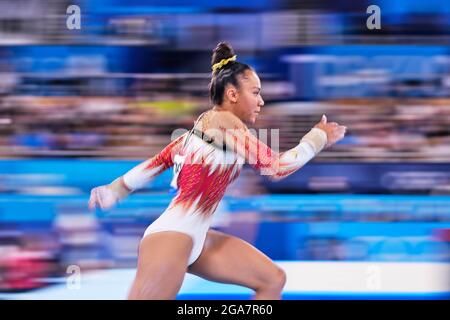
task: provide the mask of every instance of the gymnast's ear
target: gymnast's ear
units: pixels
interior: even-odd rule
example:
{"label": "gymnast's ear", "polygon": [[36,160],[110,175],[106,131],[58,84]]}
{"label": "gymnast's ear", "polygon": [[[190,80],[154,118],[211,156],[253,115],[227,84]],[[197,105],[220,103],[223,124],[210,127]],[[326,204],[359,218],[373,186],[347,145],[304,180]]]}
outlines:
{"label": "gymnast's ear", "polygon": [[237,103],[238,97],[238,91],[236,87],[230,84],[229,83],[226,87],[225,92],[226,99],[230,101],[230,103],[234,104]]}

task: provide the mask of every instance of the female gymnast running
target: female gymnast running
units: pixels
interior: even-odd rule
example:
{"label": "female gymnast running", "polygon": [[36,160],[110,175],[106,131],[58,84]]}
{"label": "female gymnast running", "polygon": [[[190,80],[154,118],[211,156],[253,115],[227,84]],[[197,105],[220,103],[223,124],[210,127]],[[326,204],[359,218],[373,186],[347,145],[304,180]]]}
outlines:
{"label": "female gymnast running", "polygon": [[246,125],[254,123],[264,104],[261,94],[261,82],[255,71],[247,65],[237,61],[233,50],[229,44],[222,42],[215,48],[212,58],[212,78],[210,84],[210,96],[213,107],[199,117],[191,130],[172,142],[158,154],[138,165],[108,185],[96,187],[91,192],[89,208],[109,209],[134,191],[144,186],[157,175],[170,167],[174,167],[172,186],[177,187],[177,192],[167,209],[146,230],[140,243],[136,275],[128,296],[129,299],[175,299],[187,271],[208,280],[245,286],[255,291],[254,299],[279,299],[286,280],[285,272],[255,247],[240,239],[214,230],[209,230],[212,216],[228,185],[237,178],[244,163],[248,163],[263,174],[275,180],[288,176],[303,166],[324,148],[332,145],[343,137],[347,128],[334,122],[328,123],[325,115],[301,140],[297,146],[283,153],[276,153],[250,133]]}

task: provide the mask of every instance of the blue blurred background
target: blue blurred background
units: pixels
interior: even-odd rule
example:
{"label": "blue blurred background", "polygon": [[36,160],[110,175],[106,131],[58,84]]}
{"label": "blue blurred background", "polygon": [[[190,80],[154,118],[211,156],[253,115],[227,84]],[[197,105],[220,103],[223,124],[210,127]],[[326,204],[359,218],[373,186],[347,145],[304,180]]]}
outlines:
{"label": "blue blurred background", "polygon": [[[450,288],[449,269],[450,255],[450,8],[445,0],[297,1],[114,0],[69,1],[61,0],[0,1],[0,298],[61,299],[124,299],[136,265],[137,245],[146,227],[166,208],[172,196],[168,193],[171,172],[164,173],[111,212],[88,212],[87,202],[91,188],[110,182],[139,162],[159,152],[170,140],[173,130],[180,128],[189,129],[198,115],[210,107],[207,90],[211,51],[220,40],[232,43],[239,60],[253,66],[262,79],[265,106],[255,128],[279,129],[281,151],[292,148],[323,114],[349,128],[347,136],[296,173],[274,184],[246,166],[237,181],[230,187],[216,215],[214,227],[251,242],[286,269],[288,277],[284,298],[449,298]],[[187,276],[180,298],[248,298],[250,292],[231,286],[215,285]],[[112,289],[97,278],[84,277],[86,290],[69,290],[68,282],[74,279],[70,266],[77,266],[83,275],[104,275],[109,283],[124,279]],[[81,29],[68,30],[66,9],[75,3],[81,9]],[[366,25],[368,6],[377,4],[381,10],[381,29],[369,30]]]}

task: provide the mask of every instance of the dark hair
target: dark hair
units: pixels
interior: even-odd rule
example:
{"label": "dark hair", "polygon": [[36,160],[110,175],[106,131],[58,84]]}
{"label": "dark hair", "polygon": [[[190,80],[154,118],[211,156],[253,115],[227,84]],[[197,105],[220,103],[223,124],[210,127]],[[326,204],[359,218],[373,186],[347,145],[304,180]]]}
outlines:
{"label": "dark hair", "polygon": [[[235,61],[231,61],[222,67],[213,71],[211,81],[209,86],[211,103],[219,105],[223,102],[223,97],[226,85],[230,83],[239,89],[239,86],[237,76],[244,73],[247,70],[251,70],[251,67],[246,64]],[[235,53],[232,47],[227,42],[220,42],[213,51],[211,66],[219,62],[223,59],[227,59],[233,57]]]}

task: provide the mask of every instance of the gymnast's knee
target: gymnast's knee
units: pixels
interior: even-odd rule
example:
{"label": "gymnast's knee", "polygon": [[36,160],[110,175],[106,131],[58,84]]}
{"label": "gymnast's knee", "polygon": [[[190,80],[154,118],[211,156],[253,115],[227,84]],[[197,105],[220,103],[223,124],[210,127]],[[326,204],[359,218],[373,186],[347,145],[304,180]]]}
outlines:
{"label": "gymnast's knee", "polygon": [[286,272],[281,268],[277,266],[276,266],[264,277],[264,281],[263,281],[258,289],[261,290],[279,291],[281,292],[284,287],[286,283]]}

